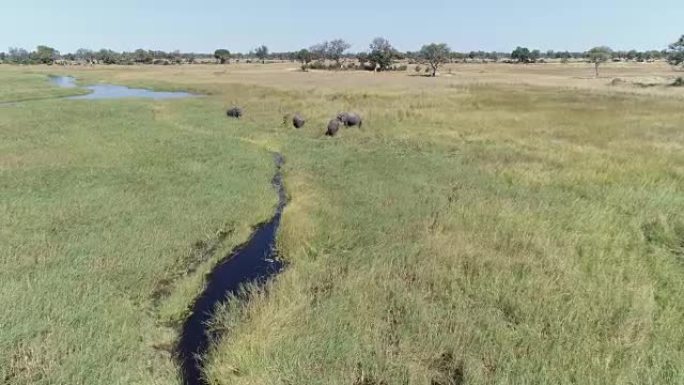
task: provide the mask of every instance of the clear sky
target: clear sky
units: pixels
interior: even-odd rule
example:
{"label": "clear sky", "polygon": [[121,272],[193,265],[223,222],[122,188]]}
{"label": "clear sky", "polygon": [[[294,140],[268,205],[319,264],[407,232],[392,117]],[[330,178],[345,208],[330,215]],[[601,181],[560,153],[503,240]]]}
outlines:
{"label": "clear sky", "polygon": [[582,51],[597,45],[608,45],[615,49],[663,49],[684,33],[684,0],[520,0],[514,1],[404,0],[161,0],[0,0],[0,52],[10,47],[32,49],[39,44],[49,45],[63,52],[70,52],[82,47],[91,49],[108,48],[119,51],[140,48],[170,51],[178,49],[184,52],[212,52],[217,48],[226,48],[233,52],[246,52],[261,44],[267,45],[271,51],[284,51],[303,48],[324,40],[342,38],[352,43],[352,51],[366,50],[371,39],[378,36],[386,37],[399,50],[418,50],[423,43],[445,42],[454,50],[510,51],[518,45],[542,49]]}

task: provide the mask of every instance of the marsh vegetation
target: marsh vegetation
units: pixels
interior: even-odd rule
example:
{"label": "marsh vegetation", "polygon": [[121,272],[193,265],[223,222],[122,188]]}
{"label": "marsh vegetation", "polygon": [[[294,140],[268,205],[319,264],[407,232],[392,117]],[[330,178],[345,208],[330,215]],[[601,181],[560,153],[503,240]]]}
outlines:
{"label": "marsh vegetation", "polygon": [[[669,86],[677,77],[666,64],[606,63],[596,80],[591,63],[516,66],[444,64],[439,78],[392,73],[292,71],[293,64],[159,67],[143,66],[97,66],[92,68],[0,67],[0,101],[31,100],[0,109],[0,309],[0,382],[11,384],[177,384],[181,381],[173,353],[180,325],[206,283],[205,276],[225,254],[248,239],[254,225],[269,219],[278,201],[271,188],[273,150],[285,155],[284,181],[290,200],[284,212],[276,246],[289,267],[265,289],[245,288],[249,301],[227,301],[210,325],[220,338],[205,358],[206,378],[213,384],[311,384],[680,383],[684,381],[684,304],[684,138],[683,89]],[[208,96],[179,100],[61,100],[49,98],[83,91],[49,86],[47,74],[73,74],[86,83],[103,82],[168,91],[184,90]],[[364,117],[362,128],[341,128],[333,139],[324,135],[329,118],[350,110]],[[308,120],[299,130],[282,124],[283,116],[297,111]],[[630,85],[643,77],[658,77],[663,85],[645,88]],[[237,103],[247,112],[241,119],[226,119],[226,109]],[[610,79],[619,77],[630,81],[612,88]]]}

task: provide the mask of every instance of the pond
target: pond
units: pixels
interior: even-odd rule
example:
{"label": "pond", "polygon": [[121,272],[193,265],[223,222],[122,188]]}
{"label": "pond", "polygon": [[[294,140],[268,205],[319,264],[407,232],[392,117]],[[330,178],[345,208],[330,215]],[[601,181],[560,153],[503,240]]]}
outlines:
{"label": "pond", "polygon": [[[97,84],[83,87],[91,91],[89,94],[65,97],[66,99],[79,100],[96,100],[111,99],[134,98],[141,98],[157,100],[174,99],[196,97],[200,95],[183,92],[152,91],[152,90],[108,84]],[[62,88],[78,88],[75,77],[65,76],[50,76],[50,81],[54,84]]]}

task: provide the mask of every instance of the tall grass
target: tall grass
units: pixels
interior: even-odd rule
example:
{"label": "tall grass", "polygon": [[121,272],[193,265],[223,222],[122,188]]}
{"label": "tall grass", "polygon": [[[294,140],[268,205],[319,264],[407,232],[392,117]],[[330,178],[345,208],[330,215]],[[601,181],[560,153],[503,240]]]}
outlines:
{"label": "tall grass", "polygon": [[[577,91],[510,84],[484,85],[440,79],[410,78],[395,74],[319,74],[251,72],[241,67],[218,75],[210,67],[176,69],[99,69],[78,72],[77,76],[171,89],[185,88],[210,94],[207,98],[169,102],[33,102],[0,111],[2,190],[0,306],[11,310],[0,314],[0,377],[11,383],[172,383],[177,380],[171,357],[165,351],[176,338],[173,328],[202,285],[202,275],[227,250],[247,237],[250,225],[268,217],[276,200],[268,182],[273,169],[266,148],[285,154],[285,183],[291,200],[284,213],[278,244],[290,267],[263,292],[254,289],[249,304],[227,303],[213,325],[224,334],[207,359],[207,376],[212,384],[356,384],[631,383],[674,384],[684,382],[683,280],[684,204],[684,117],[678,100],[613,93],[610,89]],[[325,121],[341,110],[356,110],[364,116],[364,129],[345,129],[334,139],[323,137]],[[309,118],[301,130],[281,126],[282,115],[296,111]],[[236,103],[245,107],[246,117],[239,121],[226,121],[222,107]],[[539,82],[555,82],[558,73]]]}
{"label": "tall grass", "polygon": [[[366,95],[362,92],[342,92],[308,114],[325,116],[334,104],[361,111],[368,117],[363,131],[347,130],[336,141],[299,133],[288,135],[282,148],[289,161],[285,179],[292,200],[285,213],[279,246],[291,266],[265,294],[258,292],[247,306],[231,305],[214,325],[226,335],[210,356],[208,376],[214,383],[237,384],[291,383],[308,384],[675,383],[684,382],[682,321],[684,307],[676,301],[684,291],[682,258],[684,193],[683,119],[677,102],[661,99],[560,91],[526,87],[479,87],[444,92]],[[297,95],[298,100],[308,105],[305,95]]]}
{"label": "tall grass", "polygon": [[[202,286],[203,275],[226,252],[249,236],[251,225],[269,217],[275,200],[269,182],[273,172],[270,154],[221,130],[201,129],[206,113],[195,110],[206,102],[186,101],[160,103],[137,101],[97,102],[54,100],[25,103],[0,110],[0,305],[0,384],[170,384],[179,382],[171,351],[177,337],[174,328]],[[180,109],[197,124],[193,127],[181,126],[166,118]]]}

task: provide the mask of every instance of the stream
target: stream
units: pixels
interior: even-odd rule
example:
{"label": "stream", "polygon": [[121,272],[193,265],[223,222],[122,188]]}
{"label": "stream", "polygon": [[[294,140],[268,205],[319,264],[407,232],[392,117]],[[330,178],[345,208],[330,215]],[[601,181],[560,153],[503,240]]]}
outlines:
{"label": "stream", "polygon": [[211,343],[217,336],[211,333],[207,328],[207,323],[213,318],[216,305],[220,304],[230,295],[239,296],[241,287],[249,283],[264,284],[270,278],[282,271],[284,264],[277,259],[276,240],[277,231],[280,223],[282,212],[287,202],[286,192],[283,185],[281,168],[284,160],[281,154],[274,154],[277,170],[272,183],[278,195],[278,203],[273,217],[268,221],[256,227],[249,240],[225,257],[212,271],[207,277],[206,288],[196,299],[192,307],[190,316],[184,322],[180,339],[176,349],[182,372],[184,383],[188,385],[205,385],[206,381],[202,377],[202,363],[201,359],[209,349]]}

